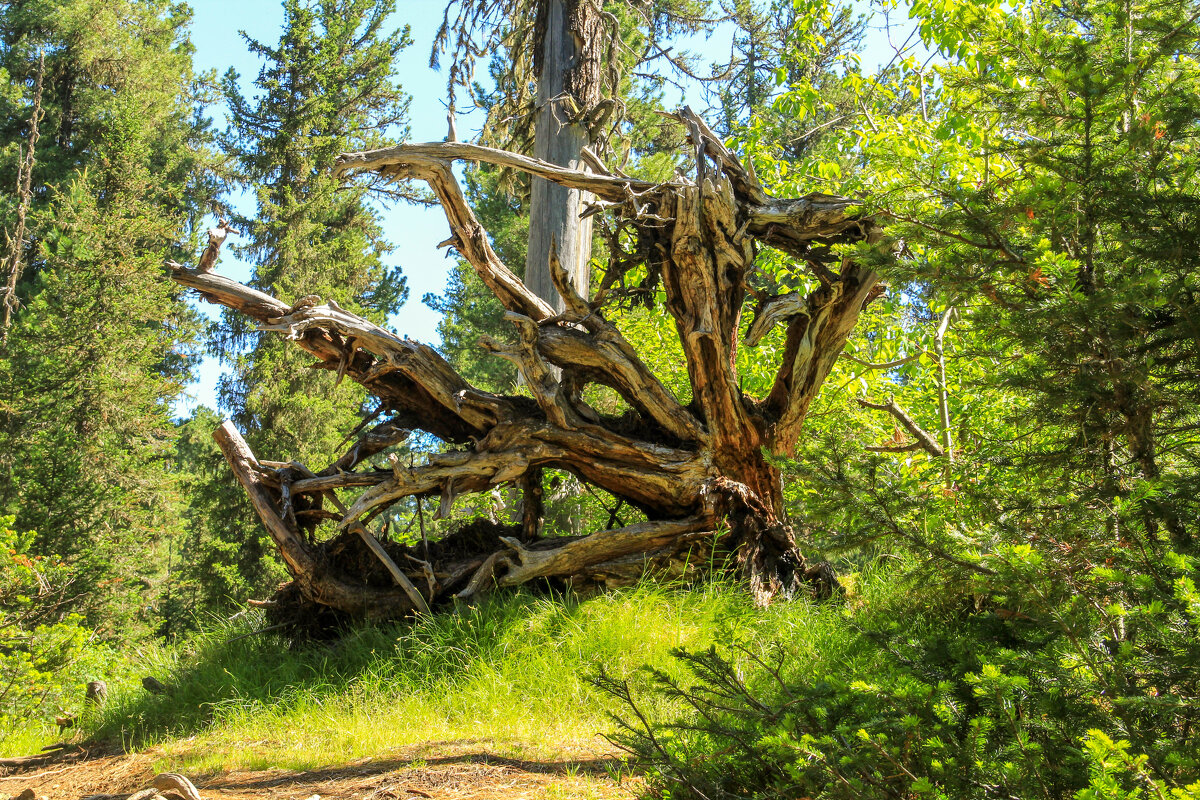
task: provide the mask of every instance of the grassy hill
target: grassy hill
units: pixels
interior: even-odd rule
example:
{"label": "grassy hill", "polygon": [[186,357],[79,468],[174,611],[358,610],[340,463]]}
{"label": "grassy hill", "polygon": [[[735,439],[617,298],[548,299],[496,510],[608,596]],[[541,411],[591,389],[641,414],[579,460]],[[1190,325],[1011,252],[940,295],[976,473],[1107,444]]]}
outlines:
{"label": "grassy hill", "polygon": [[[291,645],[268,633],[246,636],[261,622],[247,616],[176,645],[148,648],[129,654],[109,683],[109,700],[102,709],[85,710],[73,737],[116,742],[133,751],[154,746],[173,768],[195,771],[276,767],[307,769],[341,763],[424,742],[487,738],[499,755],[554,758],[609,748],[601,734],[615,730],[609,715],[620,710],[613,698],[590,683],[603,667],[609,675],[637,682],[645,677],[645,667],[678,672],[671,650],[735,645],[753,649],[782,641],[817,658],[837,657],[840,623],[852,611],[849,605],[817,606],[805,600],[785,601],[765,611],[753,608],[743,587],[714,583],[690,589],[649,585],[585,599],[504,593],[456,610],[404,624],[356,629],[338,642]],[[60,738],[55,729],[12,732],[2,745],[11,754],[25,754]],[[151,694],[140,683],[148,675],[168,686],[167,694]]]}

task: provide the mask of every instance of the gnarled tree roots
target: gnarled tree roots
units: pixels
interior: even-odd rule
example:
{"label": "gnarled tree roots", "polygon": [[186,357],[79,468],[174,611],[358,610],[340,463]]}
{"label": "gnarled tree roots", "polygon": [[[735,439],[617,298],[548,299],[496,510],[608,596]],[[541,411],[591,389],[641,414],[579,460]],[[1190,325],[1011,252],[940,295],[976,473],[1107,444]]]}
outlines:
{"label": "gnarled tree roots", "polygon": [[[484,590],[548,579],[603,586],[635,580],[647,569],[690,570],[730,559],[742,569],[760,603],[814,581],[827,593],[836,583],[826,568],[807,566],[783,517],[781,477],[771,457],[792,454],[807,412],[864,307],[880,291],[876,273],[831,249],[834,244],[879,241],[882,231],[848,199],[817,194],[791,200],[772,198],[698,117],[686,109],[678,114],[695,147],[697,177],[656,184],[607,173],[593,157],[593,171],[577,171],[501,151],[460,143],[415,144],[341,157],[338,170],[426,181],[438,197],[451,227],[451,243],[503,305],[519,336],[512,347],[485,339],[480,345],[517,365],[530,397],[484,392],[465,381],[434,349],[392,333],[319,297],[307,297],[292,305],[214,273],[171,264],[174,280],[287,336],[339,377],[360,382],[380,403],[379,422],[335,462],[317,473],[298,463],[259,462],[229,422],[214,434],[295,579],[290,591],[340,612],[373,619],[416,613]],[[552,255],[550,271],[567,309],[558,314],[500,262],[458,187],[451,168],[455,160],[483,161],[591,192],[611,221],[610,263],[598,290],[589,298],[578,293]],[[473,529],[427,548],[406,548],[378,542],[370,527],[380,514],[407,497],[439,497],[442,515],[463,495],[505,485],[518,486],[526,495],[524,522],[507,531]],[[568,472],[644,512],[645,522],[574,537],[540,537],[540,480],[545,467]],[[678,397],[656,376],[603,311],[610,304],[663,297],[686,360],[692,397]],[[739,337],[753,347],[776,325],[784,326],[783,357],[767,397],[753,398],[741,390],[735,361]],[[781,249],[813,274],[812,290],[788,293],[754,270],[760,245]],[[417,428],[446,444],[421,465],[369,464]],[[592,382],[612,388],[630,409],[619,418],[603,415],[585,401],[583,389]],[[304,531],[323,518],[336,521],[340,536],[317,544]],[[755,316],[741,333],[743,309]]]}

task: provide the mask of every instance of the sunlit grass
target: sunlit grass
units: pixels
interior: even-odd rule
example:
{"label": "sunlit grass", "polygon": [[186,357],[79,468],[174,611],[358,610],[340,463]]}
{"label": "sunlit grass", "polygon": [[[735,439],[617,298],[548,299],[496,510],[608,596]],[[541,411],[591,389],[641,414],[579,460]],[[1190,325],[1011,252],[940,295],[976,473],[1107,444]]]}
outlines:
{"label": "sunlit grass", "polygon": [[44,748],[61,741],[64,737],[57,727],[45,724],[31,723],[21,728],[8,732],[0,740],[0,757],[12,757],[25,756],[39,752]]}
{"label": "sunlit grass", "polygon": [[[226,641],[246,629],[212,631],[181,646],[146,649],[133,655],[139,669],[110,690],[110,702],[97,720],[85,721],[84,732],[137,750],[153,745],[161,767],[200,773],[232,769],[308,769],[388,754],[428,742],[513,758],[568,761],[611,751],[601,734],[612,729],[613,701],[588,681],[603,666],[611,676],[637,679],[644,665],[672,671],[679,667],[669,652],[676,647],[703,648],[715,643],[733,651],[760,652],[779,642],[813,668],[851,658],[847,622],[850,605],[784,601],[766,610],[753,608],[744,587],[715,583],[687,589],[648,585],[586,599],[508,593],[407,624],[359,629],[336,643],[291,649],[281,639],[256,636]],[[172,687],[169,696],[149,695],[137,681],[150,673]],[[859,582],[866,593],[879,582]]]}

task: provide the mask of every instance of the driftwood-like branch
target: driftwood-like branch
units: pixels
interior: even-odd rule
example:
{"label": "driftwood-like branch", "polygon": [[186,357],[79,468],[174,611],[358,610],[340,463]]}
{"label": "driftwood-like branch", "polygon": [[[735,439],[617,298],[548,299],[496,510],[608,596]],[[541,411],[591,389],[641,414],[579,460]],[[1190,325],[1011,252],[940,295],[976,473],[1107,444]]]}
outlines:
{"label": "driftwood-like branch", "polygon": [[348,472],[302,479],[294,481],[291,485],[292,493],[297,494],[312,494],[347,488],[363,488],[377,485],[388,479],[392,473],[385,471],[373,470],[375,471],[360,473]]}
{"label": "driftwood-like branch", "polygon": [[507,349],[488,337],[481,338],[481,345],[494,354],[510,360],[517,366],[524,381],[549,422],[561,428],[572,428],[582,423],[582,418],[563,393],[561,383],[544,361],[538,349],[539,330],[537,323],[528,317],[508,311],[504,318],[515,325],[518,331],[518,341],[515,348]]}
{"label": "driftwood-like branch", "polygon": [[[451,243],[500,302],[519,335],[512,346],[485,339],[482,346],[518,366],[525,396],[490,393],[470,385],[437,352],[313,295],[290,304],[214,273],[170,264],[173,280],[256,320],[261,330],[278,332],[314,356],[323,370],[359,383],[380,402],[373,413],[346,438],[356,443],[319,474],[295,462],[261,465],[227,422],[216,436],[305,598],[358,615],[397,617],[499,587],[546,579],[607,583],[635,579],[648,564],[676,564],[691,547],[729,548],[761,603],[824,571],[806,566],[784,516],[781,476],[769,455],[792,452],[810,405],[836,362],[863,308],[879,291],[877,275],[844,256],[837,275],[825,266],[834,243],[879,240],[881,231],[850,199],[815,194],[795,199],[774,198],[700,118],[686,108],[674,117],[687,127],[697,158],[697,175],[657,184],[612,174],[593,158],[591,173],[465,143],[412,144],[339,157],[340,173],[370,171],[382,179],[415,178],[427,182],[445,211]],[[589,192],[615,221],[614,248],[634,241],[634,254],[617,253],[594,300],[572,285],[553,247],[549,255],[550,276],[565,304],[560,315],[527,288],[497,256],[454,179],[453,162],[485,161]],[[753,347],[777,324],[786,326],[786,344],[771,393],[761,400],[744,394],[737,371],[737,350],[757,241],[820,265],[818,290],[763,299],[744,339]],[[437,518],[447,518],[458,496],[515,485],[524,496],[520,538],[482,540],[448,561],[425,537],[422,497],[439,497]],[[616,497],[616,508],[636,509],[648,520],[576,538],[540,538],[544,469],[562,470]],[[659,298],[680,339],[691,397],[679,397],[644,363],[633,343],[604,315],[603,301],[621,297]],[[423,541],[419,552],[375,540],[364,524],[406,497],[416,497]],[[336,542],[360,540],[379,565],[372,583],[352,580],[328,561],[338,549],[314,539],[317,523],[328,518],[337,522]],[[392,469],[355,471],[373,456],[384,455],[418,428],[446,442],[446,448],[408,466],[391,454]],[[609,386],[627,403],[627,412],[606,417],[584,399],[588,383]],[[357,492],[343,503],[335,492]],[[419,593],[411,575],[429,588]],[[358,431],[382,418],[366,435]]]}
{"label": "driftwood-like branch", "polygon": [[490,245],[486,233],[467,204],[451,168],[454,158],[469,158],[474,151],[503,153],[478,146],[457,143],[406,145],[375,152],[382,154],[379,158],[358,159],[361,154],[342,156],[336,171],[340,174],[350,170],[366,168],[368,163],[375,164],[382,175],[389,178],[414,178],[425,180],[433,190],[439,201],[450,225],[455,248],[471,264],[486,286],[508,310],[523,314],[539,321],[553,315],[551,306],[531,292],[499,258]]}
{"label": "driftwood-like branch", "polygon": [[809,305],[809,297],[796,293],[791,293],[783,295],[770,297],[761,302],[745,337],[746,345],[757,346],[775,325],[802,315],[810,317],[814,310]]}
{"label": "driftwood-like branch", "polygon": [[[370,618],[395,616],[415,612],[428,613],[432,599],[449,600],[443,593],[455,584],[454,575],[465,576],[473,570],[476,577],[459,596],[466,597],[476,593],[495,568],[504,568],[497,581],[500,586],[513,586],[538,578],[601,575],[616,567],[609,563],[640,552],[663,553],[663,549],[686,547],[691,540],[688,535],[712,529],[715,519],[710,515],[686,520],[645,523],[577,538],[551,539],[532,544],[504,537],[504,548],[491,553],[482,563],[467,561],[441,565],[451,580],[430,583],[432,596],[428,602],[403,570],[361,523],[357,522],[355,509],[347,510],[344,526],[352,529],[380,561],[400,590],[352,584],[331,573],[319,554],[277,511],[278,499],[260,479],[261,466],[231,423],[226,422],[213,434],[290,570],[306,595],[325,604]],[[426,578],[437,573],[425,560],[411,557]],[[619,568],[627,573],[634,564],[627,561]]]}
{"label": "driftwood-like branch", "polygon": [[230,234],[236,235],[238,231],[233,228],[227,220],[220,219],[218,225],[208,231],[208,243],[198,263],[197,268],[200,272],[211,272],[215,267],[221,247]]}
{"label": "driftwood-like branch", "polygon": [[337,360],[338,373],[345,374],[361,349],[373,356],[371,367],[363,376],[364,380],[381,379],[393,374],[402,376],[423,389],[428,398],[476,430],[487,430],[513,413],[510,404],[502,397],[476,389],[463,380],[437,352],[427,345],[399,337],[383,328],[342,309],[331,300],[328,304],[302,307],[270,320],[260,330],[286,332],[289,339],[300,339],[309,330],[325,336],[334,331],[343,337]]}
{"label": "driftwood-like branch", "polygon": [[345,454],[319,473],[319,475],[328,476],[338,475],[354,469],[359,464],[391,447],[400,444],[409,438],[411,430],[401,426],[392,418],[381,423],[362,436],[347,450]]}
{"label": "driftwood-like branch", "polygon": [[539,347],[550,361],[563,368],[590,370],[595,380],[616,390],[635,409],[681,441],[701,441],[706,436],[702,424],[671,393],[644,363],[623,334],[577,293],[552,248],[550,258],[550,272],[553,283],[563,297],[571,319],[586,330],[588,335],[577,335],[574,329],[567,327],[545,328],[539,339]]}
{"label": "driftwood-like branch", "polygon": [[886,362],[870,362],[847,353],[842,353],[841,358],[845,359],[861,366],[867,369],[876,370],[884,370],[891,369],[911,363],[917,360],[927,352],[923,350],[912,355]]}
{"label": "driftwood-like branch", "polygon": [[[328,370],[339,371],[360,383],[403,418],[412,417],[420,421],[420,427],[449,442],[467,442],[484,436],[497,421],[513,418],[517,412],[506,399],[471,388],[432,348],[395,336],[365,320],[331,306],[317,307],[308,297],[295,308],[271,296],[216,273],[203,273],[169,262],[174,281],[200,292],[202,297],[244,314],[271,329],[288,333],[298,346],[317,357]],[[365,345],[374,345],[389,355],[381,357],[373,356]]]}
{"label": "driftwood-like branch", "polygon": [[793,317],[788,325],[784,361],[767,402],[770,413],[778,414],[776,434],[780,452],[792,453],[809,408],[837,360],[863,308],[874,296],[879,277],[873,271],[849,264],[843,271],[838,282],[814,291],[806,301],[813,314]]}
{"label": "driftwood-like branch", "polygon": [[392,475],[363,493],[349,508],[341,524],[346,529],[373,510],[391,505],[404,497],[428,495],[441,495],[447,486],[454,485],[459,493],[484,491],[494,486],[520,479],[529,467],[529,455],[516,451],[490,452],[480,454],[467,451],[453,451],[431,456],[428,464],[416,467],[406,467],[395,461]]}
{"label": "driftwood-like branch", "polygon": [[330,575],[304,538],[280,516],[275,507],[275,499],[260,479],[256,459],[244,440],[231,423],[225,422],[212,434],[239,482],[249,497],[261,521],[278,548],[290,572],[309,596],[323,603],[353,614],[372,619],[406,616],[416,608],[406,592],[353,585],[343,579]]}
{"label": "driftwood-like branch", "polygon": [[[933,457],[940,458],[945,456],[945,452],[935,437],[920,427],[910,415],[890,397],[886,403],[877,403],[861,398],[856,398],[856,402],[863,407],[888,412],[916,439],[916,445],[923,449]],[[896,450],[880,448],[868,448],[886,452],[901,452],[904,450]],[[909,447],[904,449],[913,449]]]}
{"label": "driftwood-like branch", "polygon": [[[455,161],[479,162],[517,170],[565,186],[590,192],[603,201],[624,205],[631,195],[652,195],[647,201],[673,194],[697,184],[682,179],[659,184],[641,180],[567,168],[510,152],[459,142],[408,144],[339,156],[334,173],[341,175],[370,170],[392,178],[416,177],[436,184],[453,182],[452,175],[443,181],[433,177],[433,173]],[[858,219],[853,212],[860,204],[852,199],[818,193],[792,199],[771,198],[762,190],[757,181],[726,148],[717,135],[688,108],[673,116],[699,124],[688,126],[693,136],[701,137],[700,155],[716,159],[721,173],[729,176],[743,200],[748,232],[789,253],[806,252],[810,242],[851,241],[872,236],[873,223]]]}
{"label": "driftwood-like branch", "polygon": [[512,152],[461,142],[441,142],[440,143],[402,144],[391,147],[339,156],[334,175],[368,171],[391,174],[390,170],[410,168],[415,163],[466,161],[485,163],[500,167],[513,169],[563,185],[588,191],[601,198],[616,202],[623,200],[626,186],[637,193],[656,188],[658,184],[646,181],[572,169]]}
{"label": "driftwood-like branch", "polygon": [[416,611],[427,615],[430,610],[428,603],[405,574],[399,568],[371,533],[362,524],[353,526],[362,540],[386,568],[396,583],[405,593],[412,602]]}
{"label": "driftwood-like branch", "polygon": [[879,452],[896,453],[911,452],[922,448],[921,442],[913,442],[908,444],[896,445],[873,445],[865,446],[864,449],[871,452]]}
{"label": "driftwood-like branch", "polygon": [[555,326],[541,328],[537,346],[544,358],[559,367],[572,370],[592,381],[608,386],[618,392],[627,403],[641,415],[681,442],[703,442],[707,437],[703,423],[673,395],[641,360],[632,346],[611,324],[604,322],[602,327],[589,335],[571,328]]}
{"label": "driftwood-like branch", "polygon": [[555,548],[541,549],[530,548],[513,538],[505,536],[504,541],[512,551],[512,555],[502,557],[501,562],[509,568],[497,582],[501,586],[517,586],[536,578],[570,573],[580,563],[595,564],[636,553],[645,553],[670,542],[678,542],[688,535],[712,531],[712,520],[701,517],[679,521],[647,522],[616,529],[598,532]]}
{"label": "driftwood-like branch", "polygon": [[152,787],[161,792],[172,792],[187,800],[201,800],[201,797],[194,784],[186,777],[177,773],[160,773],[155,776],[152,782]]}

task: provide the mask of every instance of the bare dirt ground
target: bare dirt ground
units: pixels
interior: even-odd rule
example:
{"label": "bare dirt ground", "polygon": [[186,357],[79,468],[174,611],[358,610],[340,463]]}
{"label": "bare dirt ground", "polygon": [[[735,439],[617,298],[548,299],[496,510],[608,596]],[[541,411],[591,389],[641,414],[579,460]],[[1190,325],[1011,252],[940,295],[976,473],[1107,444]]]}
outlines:
{"label": "bare dirt ground", "polygon": [[[490,798],[501,800],[632,800],[639,787],[636,779],[615,779],[617,761],[611,755],[559,761],[525,761],[489,754],[484,742],[433,742],[338,766],[308,771],[268,770],[188,774],[204,800],[262,800],[273,797],[300,800],[351,798],[366,800],[470,800]],[[69,751],[46,760],[0,769],[0,798],[16,798],[29,789],[34,799],[72,800],[101,795],[107,800],[119,800],[150,785],[162,756],[153,749],[131,755],[83,749]]]}

